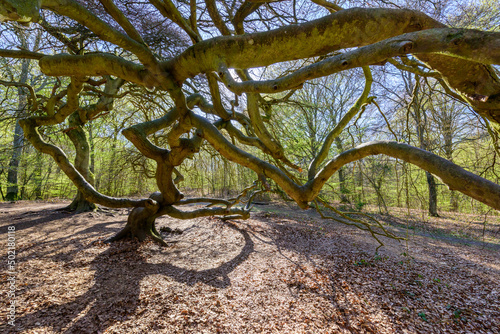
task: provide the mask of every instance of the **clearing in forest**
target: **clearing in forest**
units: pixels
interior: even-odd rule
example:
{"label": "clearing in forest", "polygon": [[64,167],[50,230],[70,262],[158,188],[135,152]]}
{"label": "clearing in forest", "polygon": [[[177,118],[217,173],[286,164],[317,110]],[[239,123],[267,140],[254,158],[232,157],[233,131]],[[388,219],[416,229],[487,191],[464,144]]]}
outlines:
{"label": "clearing in forest", "polygon": [[[141,244],[128,240],[104,245],[103,240],[123,228],[128,209],[110,210],[93,213],[69,214],[54,210],[68,203],[18,202],[0,204],[0,236],[2,245],[7,243],[7,227],[14,225],[16,242],[16,316],[14,328],[6,324],[0,325],[2,333],[336,333],[500,333],[500,290],[499,223],[497,218],[485,225],[448,218],[437,218],[424,224],[415,217],[410,221],[392,216],[378,217],[396,232],[410,236],[407,243],[383,239],[386,244],[375,256],[376,242],[366,233],[335,222],[319,220],[311,210],[299,211],[284,205],[258,206],[249,220],[224,222],[212,217],[181,221],[166,217],[159,218],[158,227],[170,226],[175,233],[161,233],[171,246],[161,247],[151,241]],[[6,319],[8,301],[4,293],[8,288],[5,266],[2,270],[1,319]],[[6,247],[2,246],[2,259],[7,259]]]}

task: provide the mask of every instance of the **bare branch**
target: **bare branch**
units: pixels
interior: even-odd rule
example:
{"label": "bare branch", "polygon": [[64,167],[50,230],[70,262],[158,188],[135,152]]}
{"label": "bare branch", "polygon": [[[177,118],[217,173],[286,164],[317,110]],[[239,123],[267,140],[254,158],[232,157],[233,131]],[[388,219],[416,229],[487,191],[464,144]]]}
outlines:
{"label": "bare branch", "polygon": [[113,18],[125,31],[129,37],[142,44],[145,44],[142,38],[139,33],[123,13],[116,5],[112,0],[99,0],[105,9]]}
{"label": "bare branch", "polygon": [[27,88],[29,90],[31,98],[31,105],[32,103],[31,111],[34,111],[38,109],[38,104],[35,92],[32,86],[24,83],[18,82],[12,82],[0,80],[0,85],[6,86],[23,87]]}

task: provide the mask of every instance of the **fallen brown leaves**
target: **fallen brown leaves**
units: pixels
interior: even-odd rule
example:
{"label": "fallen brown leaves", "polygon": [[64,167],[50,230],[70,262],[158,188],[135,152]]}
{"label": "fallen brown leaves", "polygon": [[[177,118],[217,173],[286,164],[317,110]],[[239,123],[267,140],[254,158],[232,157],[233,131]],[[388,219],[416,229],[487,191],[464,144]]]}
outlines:
{"label": "fallen brown leaves", "polygon": [[[165,239],[178,242],[167,248],[161,248],[153,243],[119,242],[109,245],[101,242],[124,225],[126,209],[107,213],[87,213],[71,215],[52,210],[63,205],[21,202],[16,204],[0,204],[0,238],[6,238],[6,226],[15,223],[18,255],[16,329],[0,324],[1,332],[44,333],[500,333],[500,261],[497,247],[483,248],[476,245],[467,246],[414,234],[407,245],[391,241],[378,255],[373,254],[377,244],[362,232],[340,224],[319,222],[314,217],[290,216],[265,212],[256,213],[247,221],[225,223],[213,218],[178,221],[167,218],[160,219],[158,225],[183,230],[182,234],[164,234]],[[2,320],[6,319],[5,275],[2,271],[0,314]],[[0,255],[6,259],[6,251],[2,248]]]}

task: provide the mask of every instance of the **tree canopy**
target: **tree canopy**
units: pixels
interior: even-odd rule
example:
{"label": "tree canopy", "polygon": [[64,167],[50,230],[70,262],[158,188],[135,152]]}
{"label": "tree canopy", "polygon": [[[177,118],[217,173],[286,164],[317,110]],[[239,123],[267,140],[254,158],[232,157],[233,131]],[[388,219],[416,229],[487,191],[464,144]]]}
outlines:
{"label": "tree canopy", "polygon": [[[0,19],[18,22],[3,33],[0,54],[4,59],[33,60],[42,79],[35,88],[24,80],[4,80],[6,84],[23,88],[30,108],[19,122],[26,138],[37,150],[51,156],[77,188],[86,201],[110,207],[134,207],[126,226],[113,240],[133,235],[142,240],[149,236],[163,244],[154,224],[156,218],[165,215],[183,219],[213,215],[234,219],[248,218],[254,196],[270,189],[269,179],[305,210],[314,202],[334,209],[318,196],[329,179],[347,164],[374,155],[385,155],[417,166],[441,179],[450,189],[459,191],[495,209],[500,210],[500,186],[428,151],[423,140],[418,148],[398,139],[363,143],[331,157],[332,146],[343,147],[336,139],[371,105],[383,109],[372,94],[374,83],[372,71],[390,65],[435,84],[432,99],[444,93],[458,103],[469,106],[483,119],[494,139],[500,135],[500,81],[496,65],[500,65],[500,32],[494,30],[494,19],[479,11],[476,16],[484,21],[479,28],[465,19],[458,8],[440,7],[438,2],[423,3],[374,1],[377,7],[355,7],[356,3],[346,3],[343,9],[338,3],[321,0],[301,1],[185,1],[153,0],[141,2],[122,0],[77,1],[73,0],[1,0]],[[158,118],[141,119],[132,111],[123,118],[138,120],[121,132],[141,154],[156,163],[155,177],[158,190],[146,199],[116,198],[96,190],[89,166],[88,139],[82,126],[112,111],[118,101],[158,109]],[[362,84],[354,101],[346,98],[329,121],[331,126],[326,128],[317,127],[311,118],[307,118],[308,132],[315,132],[308,161],[295,159],[290,153],[291,144],[285,141],[280,117],[295,117],[303,104],[291,104],[285,109],[279,105],[295,94],[305,103],[312,98],[303,92],[306,84],[324,78],[324,87],[337,73],[355,73]],[[230,161],[255,172],[255,181],[233,199],[203,198],[185,198],[176,185],[183,178],[178,168],[207,144]],[[43,129],[65,123],[65,131],[76,149],[75,164]],[[375,235],[393,236],[368,218],[344,217]],[[22,45],[13,32],[27,29],[31,22],[40,32]],[[330,90],[325,99],[338,99],[354,92]],[[207,207],[191,210],[181,210],[191,203],[210,203]],[[423,119],[414,107],[415,120]],[[348,85],[342,80],[337,86]]]}

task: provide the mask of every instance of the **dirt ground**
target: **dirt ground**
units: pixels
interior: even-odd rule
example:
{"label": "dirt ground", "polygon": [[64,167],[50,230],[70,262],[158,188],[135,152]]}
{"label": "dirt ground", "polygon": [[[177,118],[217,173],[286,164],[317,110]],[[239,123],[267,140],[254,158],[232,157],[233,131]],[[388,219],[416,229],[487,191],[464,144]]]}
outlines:
{"label": "dirt ground", "polygon": [[[160,247],[150,242],[139,244],[133,241],[104,244],[104,240],[125,225],[127,209],[91,213],[73,214],[55,211],[68,203],[18,202],[0,204],[0,256],[2,260],[0,307],[0,332],[5,333],[407,333],[500,333],[500,224],[497,217],[486,224],[451,217],[422,221],[415,217],[378,217],[393,225],[387,227],[410,238],[406,241],[382,240],[387,244],[375,255],[377,243],[366,233],[339,223],[319,220],[315,213],[282,206],[258,206],[249,220],[224,222],[214,217],[182,221],[164,217],[158,219],[158,227],[166,226],[181,230],[182,234],[162,234],[166,240],[174,242],[170,247]],[[11,299],[8,295],[11,276],[15,276],[15,327],[6,323]],[[11,275],[7,267],[9,235],[16,240],[16,273]],[[8,226],[15,226],[15,234],[7,234]]]}

